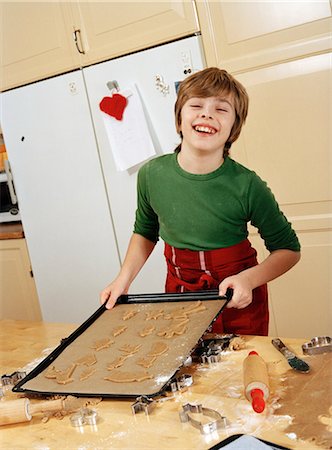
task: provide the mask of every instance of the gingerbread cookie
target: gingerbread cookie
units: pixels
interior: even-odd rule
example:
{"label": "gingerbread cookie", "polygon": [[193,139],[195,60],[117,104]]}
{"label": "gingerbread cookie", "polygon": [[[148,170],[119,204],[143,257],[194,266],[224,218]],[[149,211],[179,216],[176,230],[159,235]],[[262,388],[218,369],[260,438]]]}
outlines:
{"label": "gingerbread cookie", "polygon": [[109,346],[115,342],[111,340],[111,339],[107,337],[108,338],[103,338],[94,342],[91,348],[97,351],[97,352],[103,349],[111,347]]}
{"label": "gingerbread cookie", "polygon": [[125,331],[126,331],[127,327],[128,326],[121,325],[113,329],[112,334],[115,337],[119,336],[121,334]]}
{"label": "gingerbread cookie", "polygon": [[141,337],[145,337],[153,333],[153,331],[157,328],[153,325],[148,325],[150,326],[146,326],[143,330],[139,332],[139,334]]}
{"label": "gingerbread cookie", "polygon": [[124,372],[119,370],[115,370],[108,376],[103,378],[105,379],[105,380],[117,383],[121,383],[140,382],[152,378],[152,375],[148,374],[148,373],[143,371],[133,372]]}

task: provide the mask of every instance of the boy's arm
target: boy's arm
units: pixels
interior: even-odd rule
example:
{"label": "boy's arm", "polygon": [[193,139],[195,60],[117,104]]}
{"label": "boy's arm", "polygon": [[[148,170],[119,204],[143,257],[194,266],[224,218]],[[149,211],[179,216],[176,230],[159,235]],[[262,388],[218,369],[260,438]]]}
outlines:
{"label": "boy's arm", "polygon": [[234,292],[232,299],[228,304],[227,307],[231,308],[232,307],[240,309],[244,308],[252,302],[252,290],[282,275],[294,266],[300,259],[300,252],[298,252],[286,249],[274,250],[262,263],[245,270],[236,275],[225,278],[219,285],[219,291],[220,295],[225,295],[227,288],[232,288]]}
{"label": "boy's arm", "polygon": [[130,285],[148,258],[155,247],[155,243],[138,234],[134,233],[131,238],[128,247],[125,259],[118,275],[100,294],[100,302],[103,303],[107,300],[106,308],[111,309],[114,305],[118,297],[128,291]]}

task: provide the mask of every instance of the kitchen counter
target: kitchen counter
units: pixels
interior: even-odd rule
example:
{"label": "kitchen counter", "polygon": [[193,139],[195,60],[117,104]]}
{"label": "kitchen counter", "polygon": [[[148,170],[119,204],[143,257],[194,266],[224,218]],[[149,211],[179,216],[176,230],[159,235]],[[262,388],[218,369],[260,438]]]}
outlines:
{"label": "kitchen counter", "polygon": [[22,224],[21,222],[9,222],[7,223],[1,223],[0,226],[0,240],[15,239],[20,239],[24,238],[24,233],[23,229]]}
{"label": "kitchen counter", "polygon": [[[154,409],[147,415],[142,412],[133,415],[131,407],[134,400],[105,399],[93,407],[98,411],[99,419],[96,425],[72,426],[67,415],[61,420],[52,416],[47,422],[42,413],[33,415],[31,422],[1,426],[1,449],[37,449],[44,448],[49,450],[62,448],[79,449],[168,449],[207,449],[234,434],[248,434],[293,449],[311,450],[330,447],[315,445],[310,438],[320,439],[332,435],[318,416],[329,420],[328,413],[325,409],[326,399],[331,391],[331,377],[325,377],[319,372],[323,360],[318,356],[331,359],[332,354],[302,357],[312,366],[310,374],[301,374],[291,370],[283,356],[271,345],[271,337],[245,336],[245,349],[224,352],[221,362],[210,364],[194,363],[185,369],[194,379],[193,385],[170,396],[157,399]],[[6,320],[0,322],[1,350],[1,367],[3,372],[9,374],[24,367],[33,360],[41,357],[43,351],[58,346],[61,340],[76,329],[78,325]],[[243,393],[243,360],[251,350],[256,350],[264,359],[268,366],[271,393],[264,412],[260,414],[255,413]],[[214,409],[227,418],[227,427],[206,435],[188,423],[180,423],[179,412],[185,403],[200,404],[204,407]],[[284,342],[301,357],[302,353],[301,345],[308,339],[285,339]],[[318,376],[323,389],[314,391],[314,397],[310,397],[313,388],[308,385]],[[0,403],[11,400],[19,395],[7,390]],[[312,426],[309,435],[307,422]],[[308,406],[313,415],[308,414]],[[30,399],[35,403],[40,400]]]}

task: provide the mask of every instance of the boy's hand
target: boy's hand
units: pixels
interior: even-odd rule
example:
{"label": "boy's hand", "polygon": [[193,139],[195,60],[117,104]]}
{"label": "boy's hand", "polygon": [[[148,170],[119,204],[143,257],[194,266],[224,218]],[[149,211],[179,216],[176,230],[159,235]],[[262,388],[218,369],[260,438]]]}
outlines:
{"label": "boy's hand", "polygon": [[219,295],[225,295],[228,288],[233,289],[233,295],[231,300],[227,303],[226,308],[232,308],[242,309],[248,306],[252,301],[252,289],[250,281],[245,275],[240,273],[240,274],[232,276],[226,278],[220,283],[219,288]]}
{"label": "boy's hand", "polygon": [[122,286],[115,280],[106,287],[100,294],[100,303],[103,304],[107,301],[106,305],[105,305],[107,309],[112,309],[115,304],[117,300],[122,294],[126,294],[127,293],[127,289],[126,289]]}

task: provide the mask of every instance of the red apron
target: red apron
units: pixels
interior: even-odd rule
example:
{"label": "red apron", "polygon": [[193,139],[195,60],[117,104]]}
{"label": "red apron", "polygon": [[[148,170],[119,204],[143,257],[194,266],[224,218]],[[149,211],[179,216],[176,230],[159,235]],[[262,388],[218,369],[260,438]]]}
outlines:
{"label": "red apron", "polygon": [[[166,293],[216,289],[224,278],[237,274],[245,269],[257,265],[257,254],[248,239],[240,243],[226,248],[204,251],[196,251],[175,248],[165,243],[164,253],[167,264]],[[268,335],[268,326],[269,318],[267,285],[265,284],[253,290],[253,302],[244,309],[225,308],[213,324],[212,331],[216,333],[233,333],[247,335]]]}

